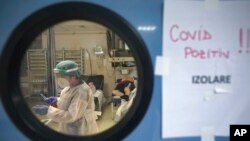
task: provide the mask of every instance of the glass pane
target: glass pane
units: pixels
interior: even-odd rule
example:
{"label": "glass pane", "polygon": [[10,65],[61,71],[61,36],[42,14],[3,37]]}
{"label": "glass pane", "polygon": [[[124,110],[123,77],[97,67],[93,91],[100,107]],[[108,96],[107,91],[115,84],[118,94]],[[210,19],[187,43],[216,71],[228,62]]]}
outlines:
{"label": "glass pane", "polygon": [[[94,22],[81,20],[72,20],[54,25],[40,34],[32,43],[28,49],[22,61],[20,77],[20,85],[22,94],[31,110],[38,119],[48,127],[65,134],[76,135],[81,135],[96,134],[108,129],[120,121],[126,114],[131,105],[136,94],[137,80],[137,68],[133,53],[130,50],[131,46],[122,39],[115,32],[100,24]],[[77,67],[73,65],[76,63]]]}

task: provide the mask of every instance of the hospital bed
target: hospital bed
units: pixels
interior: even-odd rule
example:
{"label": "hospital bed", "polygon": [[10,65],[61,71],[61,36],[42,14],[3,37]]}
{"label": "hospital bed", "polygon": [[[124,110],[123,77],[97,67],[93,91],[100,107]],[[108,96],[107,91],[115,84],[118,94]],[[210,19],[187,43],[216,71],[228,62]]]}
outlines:
{"label": "hospital bed", "polygon": [[135,88],[135,89],[131,91],[131,93],[129,97],[129,100],[127,101],[123,99],[121,99],[121,104],[118,108],[116,112],[115,110],[115,115],[113,114],[114,112],[112,107],[113,120],[117,122],[120,121],[121,118],[124,117],[124,116],[127,112],[133,103],[135,96],[136,98],[137,88]]}

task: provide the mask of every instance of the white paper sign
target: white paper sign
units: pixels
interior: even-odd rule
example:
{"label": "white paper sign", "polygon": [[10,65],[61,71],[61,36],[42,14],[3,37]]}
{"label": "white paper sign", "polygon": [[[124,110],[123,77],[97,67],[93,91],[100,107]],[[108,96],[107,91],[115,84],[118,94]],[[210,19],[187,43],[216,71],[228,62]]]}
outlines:
{"label": "white paper sign", "polygon": [[[164,7],[163,36],[163,58],[168,58],[172,61],[166,66],[169,66],[167,75],[162,75],[162,138],[177,137],[202,136],[201,135],[229,136],[229,124],[250,124],[250,29],[250,1],[219,1],[215,4],[211,5],[205,1],[169,0],[164,0]],[[209,133],[204,132],[209,131]]]}

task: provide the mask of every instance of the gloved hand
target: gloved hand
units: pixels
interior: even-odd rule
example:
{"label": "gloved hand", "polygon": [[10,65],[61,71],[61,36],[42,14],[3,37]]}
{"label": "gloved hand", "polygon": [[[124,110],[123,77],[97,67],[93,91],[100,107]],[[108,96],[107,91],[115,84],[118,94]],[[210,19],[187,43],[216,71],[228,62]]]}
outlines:
{"label": "gloved hand", "polygon": [[48,106],[46,105],[35,105],[37,106],[33,106],[32,108],[35,112],[36,113],[42,115],[43,115],[47,114],[48,110]]}
{"label": "gloved hand", "polygon": [[55,104],[57,101],[57,97],[51,96],[52,97],[47,97],[43,100],[50,105]]}

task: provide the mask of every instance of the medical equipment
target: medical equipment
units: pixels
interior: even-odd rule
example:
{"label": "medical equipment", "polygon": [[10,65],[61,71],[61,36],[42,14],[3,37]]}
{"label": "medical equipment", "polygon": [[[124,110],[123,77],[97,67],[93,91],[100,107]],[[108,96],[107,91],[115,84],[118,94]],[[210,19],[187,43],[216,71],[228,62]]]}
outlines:
{"label": "medical equipment", "polygon": [[114,119],[114,113],[117,111],[114,110],[114,106],[120,106],[122,101],[123,100],[119,97],[121,96],[113,96],[111,99],[111,109],[112,119]]}
{"label": "medical equipment", "polygon": [[[127,112],[133,103],[133,101],[136,95],[137,91],[136,87],[132,92],[131,90],[131,93],[129,97],[129,100],[128,101],[122,100],[121,99],[121,104],[118,108],[115,114],[115,115],[111,115],[113,116],[113,120],[117,122],[121,120]],[[113,114],[113,110],[112,109],[112,114]]]}
{"label": "medical equipment", "polygon": [[45,101],[47,97],[43,95],[45,94],[41,93],[40,94],[40,95],[44,101]]}

